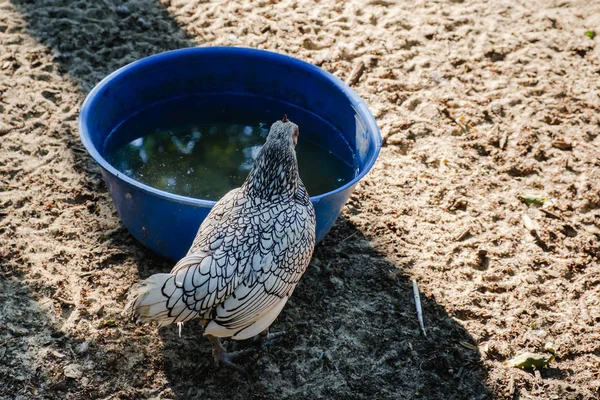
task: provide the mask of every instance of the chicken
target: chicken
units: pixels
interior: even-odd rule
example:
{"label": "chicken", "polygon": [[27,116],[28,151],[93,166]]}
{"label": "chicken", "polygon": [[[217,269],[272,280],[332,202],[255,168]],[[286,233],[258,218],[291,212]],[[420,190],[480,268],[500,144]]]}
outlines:
{"label": "chicken", "polygon": [[282,310],[309,264],[315,245],[315,213],[308,194],[299,176],[295,148],[299,134],[298,127],[284,116],[283,120],[275,122],[244,184],[226,194],[213,208],[201,225],[193,243],[186,256],[177,263],[170,273],[155,274],[132,287],[126,312],[139,322],[155,321],[160,326],[176,323],[180,324],[194,318],[201,319],[204,331],[213,347],[214,363],[235,367],[231,360],[238,354],[226,352],[218,338],[247,339],[266,332]]}

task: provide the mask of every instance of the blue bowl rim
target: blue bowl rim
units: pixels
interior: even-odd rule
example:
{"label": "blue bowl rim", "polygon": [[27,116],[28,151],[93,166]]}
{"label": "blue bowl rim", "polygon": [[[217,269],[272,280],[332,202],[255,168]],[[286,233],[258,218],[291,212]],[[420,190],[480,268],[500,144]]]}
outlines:
{"label": "blue bowl rim", "polygon": [[382,145],[382,139],[380,131],[373,116],[365,103],[356,92],[340,79],[326,71],[305,61],[286,55],[265,50],[241,47],[213,46],[215,47],[194,47],[171,50],[146,57],[121,67],[104,78],[90,91],[84,100],[79,113],[78,126],[81,141],[92,158],[104,169],[115,177],[124,181],[138,189],[149,194],[172,201],[195,206],[210,207],[215,205],[217,201],[198,199],[166,192],[132,179],[119,171],[104,159],[89,137],[87,122],[97,97],[116,77],[127,72],[131,72],[160,60],[167,60],[192,53],[209,55],[235,53],[285,63],[299,69],[303,69],[321,76],[341,90],[350,102],[355,111],[366,125],[367,130],[375,137],[375,151],[362,170],[353,180],[334,190],[326,193],[311,197],[311,202],[316,203],[325,198],[344,191],[357,183],[370,171],[377,159]]}

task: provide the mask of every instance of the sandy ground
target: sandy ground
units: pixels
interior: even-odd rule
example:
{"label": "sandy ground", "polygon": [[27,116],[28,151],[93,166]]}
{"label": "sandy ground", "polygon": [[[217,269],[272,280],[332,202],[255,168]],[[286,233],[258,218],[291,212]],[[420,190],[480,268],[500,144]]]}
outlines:
{"label": "sandy ground", "polygon": [[[600,1],[466,1],[322,0],[247,1],[154,0],[50,1],[0,1],[0,399],[127,399],[150,398],[213,399],[600,399]],[[257,47],[289,54],[316,64],[345,80],[362,62],[365,71],[351,78],[354,89],[368,102],[382,129],[385,147],[371,174],[361,183],[329,236],[317,248],[311,266],[273,329],[288,329],[288,336],[240,362],[248,374],[213,368],[209,345],[195,324],[187,324],[180,339],[175,328],[137,327],[120,319],[127,289],[134,281],[173,266],[139,245],[120,224],[97,168],[80,145],[76,122],[79,105],[92,86],[116,68],[142,57],[166,50],[195,45],[227,45]],[[525,371],[505,366],[505,361],[525,351],[543,352],[546,342],[553,342],[558,354],[548,369]],[[420,283],[428,337],[420,334],[412,296],[411,278]],[[528,192],[549,198],[543,206],[526,204],[517,197]],[[599,37],[585,36],[592,29]]]}

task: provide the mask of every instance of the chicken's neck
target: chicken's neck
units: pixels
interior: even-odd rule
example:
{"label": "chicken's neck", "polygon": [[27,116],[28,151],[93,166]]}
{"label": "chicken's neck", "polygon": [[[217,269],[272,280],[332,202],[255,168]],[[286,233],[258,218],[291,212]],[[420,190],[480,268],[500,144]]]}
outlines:
{"label": "chicken's neck", "polygon": [[267,199],[271,199],[278,197],[283,199],[294,197],[297,191],[299,182],[298,166],[295,151],[292,146],[276,141],[271,142],[267,141],[263,147],[254,163],[253,167],[242,187],[249,196]]}

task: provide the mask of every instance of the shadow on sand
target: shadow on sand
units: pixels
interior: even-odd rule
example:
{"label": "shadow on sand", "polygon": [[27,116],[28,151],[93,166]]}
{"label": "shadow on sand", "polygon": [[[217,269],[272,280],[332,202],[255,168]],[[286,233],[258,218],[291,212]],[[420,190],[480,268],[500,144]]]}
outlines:
{"label": "shadow on sand", "polygon": [[[32,304],[29,310],[39,315],[40,327],[26,327],[19,332],[5,331],[25,344],[31,329],[42,329],[35,337],[48,336],[48,357],[65,357],[73,363],[84,366],[89,362],[105,366],[94,379],[102,380],[103,394],[111,386],[132,398],[157,396],[145,371],[164,370],[169,390],[160,396],[187,399],[302,399],[317,398],[340,399],[483,399],[492,397],[484,385],[486,374],[482,366],[479,353],[460,344],[473,342],[469,334],[434,301],[421,296],[429,337],[421,335],[415,313],[412,288],[404,265],[395,265],[371,245],[356,228],[346,221],[340,220],[329,235],[317,248],[311,266],[273,329],[287,329],[289,333],[275,343],[240,361],[248,375],[213,368],[209,343],[201,336],[198,324],[187,324],[180,339],[175,327],[161,328],[161,340],[146,339],[151,329],[108,341],[88,343],[90,351],[81,351],[85,338],[70,338],[55,329],[42,308]],[[82,97],[102,78],[117,68],[144,56],[193,44],[158,1],[144,0],[131,1],[118,8],[110,1],[13,1],[27,21],[29,33],[52,50],[56,61],[81,87]],[[122,230],[107,235],[105,243],[130,248],[129,258],[139,267],[140,278],[171,269],[171,264],[142,249]],[[31,368],[22,378],[13,376],[0,377],[8,383],[1,395],[16,395],[29,385],[39,388],[54,374],[61,373],[45,367],[43,358],[22,364]],[[102,395],[71,379],[62,379],[60,385],[43,389],[49,398],[96,398]],[[26,297],[38,297],[34,289],[19,284],[19,279],[7,279],[1,288],[8,293],[17,292]],[[88,156],[78,150],[74,155],[84,166],[80,171],[85,174],[99,174]],[[162,347],[162,356],[148,365],[149,356],[143,354],[153,342]],[[105,359],[116,345],[124,356]],[[234,343],[237,348],[247,347],[248,343]],[[129,324],[125,329],[132,332],[138,328]],[[25,347],[13,351],[28,353]],[[12,352],[15,361],[20,355]]]}
{"label": "shadow on sand", "polygon": [[[479,352],[463,346],[474,343],[468,332],[447,314],[441,306],[426,297],[421,297],[429,336],[423,337],[416,317],[412,286],[401,265],[395,265],[371,245],[356,228],[344,219],[340,219],[332,231],[317,248],[310,266],[290,301],[272,328],[274,332],[285,328],[289,333],[273,344],[238,362],[247,370],[247,377],[228,370],[214,370],[211,365],[209,345],[198,339],[199,327],[185,327],[180,340],[175,329],[164,329],[165,347],[165,360],[170,367],[173,389],[185,398],[219,398],[279,398],[305,399],[315,398],[340,399],[480,399],[493,398],[484,384],[486,373],[482,366]],[[235,349],[250,347],[248,343],[234,343]]]}

